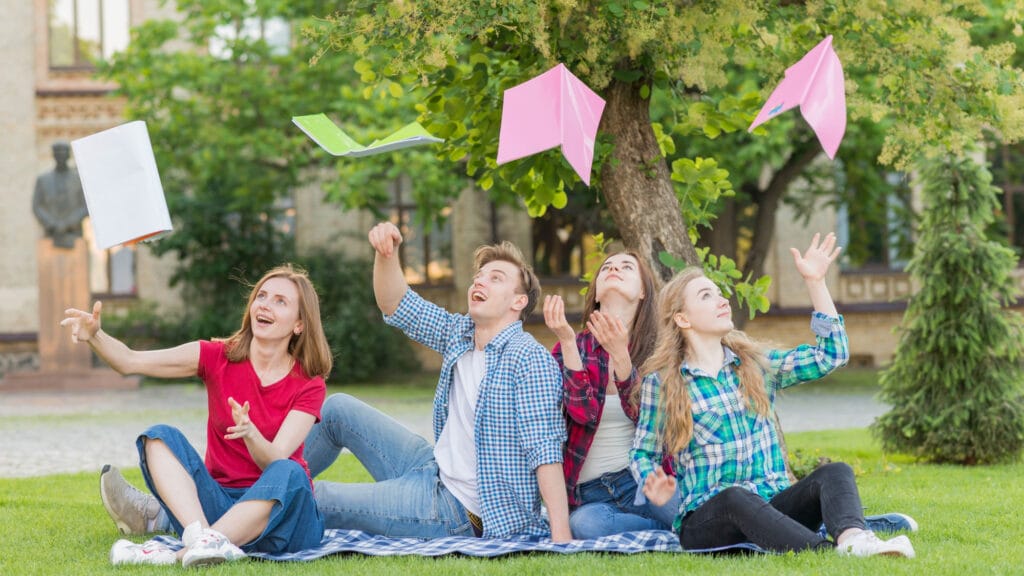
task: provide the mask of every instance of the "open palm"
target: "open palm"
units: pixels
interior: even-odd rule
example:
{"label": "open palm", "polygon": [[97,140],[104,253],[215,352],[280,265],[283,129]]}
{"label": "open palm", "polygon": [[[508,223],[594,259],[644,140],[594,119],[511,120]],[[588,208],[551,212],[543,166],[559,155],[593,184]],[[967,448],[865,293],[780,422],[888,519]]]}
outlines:
{"label": "open palm", "polygon": [[832,262],[838,257],[842,249],[841,247],[836,247],[836,238],[834,233],[830,233],[821,241],[820,234],[816,233],[812,239],[811,243],[807,250],[802,254],[795,248],[789,248],[794,257],[796,268],[803,278],[810,280],[819,280],[824,278]]}

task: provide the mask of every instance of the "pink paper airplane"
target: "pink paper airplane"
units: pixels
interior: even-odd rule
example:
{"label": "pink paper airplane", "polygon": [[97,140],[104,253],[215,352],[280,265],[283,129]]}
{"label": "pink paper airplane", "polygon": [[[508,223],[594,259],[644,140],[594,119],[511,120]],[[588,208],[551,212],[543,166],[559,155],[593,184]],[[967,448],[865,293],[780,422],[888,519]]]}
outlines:
{"label": "pink paper airplane", "polygon": [[605,102],[561,63],[546,72],[505,91],[504,95],[497,161],[499,165],[561,145],[563,155],[585,184],[589,186],[596,134]]}
{"label": "pink paper airplane", "polygon": [[832,46],[832,36],[829,35],[798,62],[785,71],[785,76],[769,97],[750,127],[749,131],[779,114],[800,104],[800,112],[816,134],[828,158],[833,159],[845,132],[846,124],[846,107],[842,66]]}

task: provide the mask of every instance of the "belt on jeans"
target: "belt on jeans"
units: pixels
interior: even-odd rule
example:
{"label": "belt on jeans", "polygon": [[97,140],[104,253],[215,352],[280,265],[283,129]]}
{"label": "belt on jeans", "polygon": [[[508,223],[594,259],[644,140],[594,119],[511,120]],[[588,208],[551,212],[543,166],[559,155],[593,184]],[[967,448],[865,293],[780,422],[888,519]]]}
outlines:
{"label": "belt on jeans", "polygon": [[466,515],[473,529],[474,535],[477,537],[481,537],[483,532],[483,526],[482,519],[467,508],[465,508]]}

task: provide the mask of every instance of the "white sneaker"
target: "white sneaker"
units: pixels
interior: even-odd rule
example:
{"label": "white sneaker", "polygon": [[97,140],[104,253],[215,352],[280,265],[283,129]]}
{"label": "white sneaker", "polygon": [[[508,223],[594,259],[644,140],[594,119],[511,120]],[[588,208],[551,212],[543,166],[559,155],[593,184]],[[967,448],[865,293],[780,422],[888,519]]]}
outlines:
{"label": "white sneaker", "polygon": [[877,555],[902,556],[908,558],[915,558],[915,553],[910,541],[904,534],[888,540],[881,540],[872,531],[864,530],[845,539],[842,544],[836,546],[838,555],[864,557]]}
{"label": "white sneaker", "polygon": [[177,563],[176,553],[165,545],[154,540],[150,540],[142,544],[137,544],[128,540],[117,540],[111,549],[109,557],[112,565],[133,564],[170,565]]}
{"label": "white sneaker", "polygon": [[222,562],[240,560],[246,558],[246,554],[239,548],[230,542],[226,536],[211,528],[203,528],[198,521],[189,525],[184,529],[182,539],[186,547],[186,551],[182,558],[182,566],[186,568],[193,566],[204,566],[222,563]]}

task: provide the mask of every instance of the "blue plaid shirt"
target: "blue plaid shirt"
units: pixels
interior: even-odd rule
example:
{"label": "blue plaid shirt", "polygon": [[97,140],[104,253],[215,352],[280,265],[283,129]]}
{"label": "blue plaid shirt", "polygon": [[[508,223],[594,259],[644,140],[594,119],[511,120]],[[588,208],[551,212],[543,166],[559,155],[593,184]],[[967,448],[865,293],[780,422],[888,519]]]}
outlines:
{"label": "blue plaid shirt", "polygon": [[[474,426],[479,494],[482,508],[483,536],[496,538],[519,534],[546,536],[550,534],[549,526],[541,514],[541,501],[535,471],[539,465],[562,462],[566,431],[561,409],[562,395],[561,371],[549,351],[522,329],[522,323],[517,321],[496,335],[485,347],[486,371],[479,389]],[[442,366],[433,404],[433,430],[436,443],[448,418],[450,392],[458,359],[474,347],[475,324],[468,315],[450,313],[409,289],[392,316],[385,316],[386,323],[401,329],[412,339],[442,354]]]}
{"label": "blue plaid shirt", "polygon": [[[726,347],[724,365],[716,376],[684,363],[681,370],[689,389],[693,419],[693,435],[688,445],[673,457],[678,488],[682,496],[681,507],[675,522],[676,532],[683,517],[726,488],[739,485],[769,500],[790,485],[771,413],[766,417],[749,408],[741,393],[735,368],[740,359]],[[814,311],[810,326],[818,338],[815,346],[803,345],[787,350],[771,350],[766,355],[768,368],[765,374],[765,384],[773,410],[777,390],[824,376],[849,361],[848,341],[842,317],[830,317]],[[643,379],[639,421],[631,455],[631,469],[638,482],[637,504],[646,501],[642,491],[643,481],[663,456],[663,435],[660,408],[661,379],[659,373],[651,373]]]}

